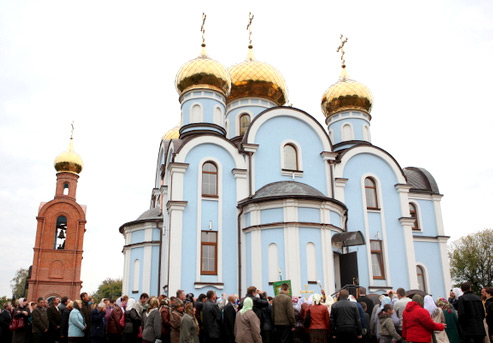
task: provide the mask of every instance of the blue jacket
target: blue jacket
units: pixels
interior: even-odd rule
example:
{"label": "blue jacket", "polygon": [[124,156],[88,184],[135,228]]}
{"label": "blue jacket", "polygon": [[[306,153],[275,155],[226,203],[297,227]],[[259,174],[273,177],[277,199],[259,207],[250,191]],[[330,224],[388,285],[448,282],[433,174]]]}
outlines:
{"label": "blue jacket", "polygon": [[90,337],[104,337],[105,329],[104,316],[105,318],[106,312],[104,311],[100,311],[96,308],[92,310],[91,315],[91,316]]}
{"label": "blue jacket", "polygon": [[79,310],[74,308],[70,313],[69,318],[68,338],[69,337],[84,337],[84,332],[85,326],[84,319],[80,311]]}

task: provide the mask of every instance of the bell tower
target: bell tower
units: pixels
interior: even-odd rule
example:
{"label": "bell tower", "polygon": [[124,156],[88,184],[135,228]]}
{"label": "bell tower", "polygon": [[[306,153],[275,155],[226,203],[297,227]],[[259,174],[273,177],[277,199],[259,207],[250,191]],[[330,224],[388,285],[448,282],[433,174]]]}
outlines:
{"label": "bell tower", "polygon": [[40,204],[37,220],[37,229],[34,250],[34,255],[31,273],[28,283],[28,300],[35,300],[39,297],[49,298],[53,296],[67,296],[72,299],[78,298],[82,283],[80,277],[86,219],[86,205],[79,205],[76,201],[76,193],[79,174],[82,170],[83,165],[82,158],[73,150],[73,127],[68,149],[57,156],[54,165],[57,172],[56,190],[54,199],[46,203]]}

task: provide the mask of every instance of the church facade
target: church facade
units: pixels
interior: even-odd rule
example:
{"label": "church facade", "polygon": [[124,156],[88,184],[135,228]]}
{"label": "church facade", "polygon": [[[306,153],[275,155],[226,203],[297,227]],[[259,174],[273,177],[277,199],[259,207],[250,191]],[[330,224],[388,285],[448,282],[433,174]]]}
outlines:
{"label": "church facade", "polygon": [[279,280],[291,280],[293,295],[306,287],[319,293],[322,286],[330,295],[347,284],[358,284],[369,288],[369,292],[382,292],[399,287],[422,290],[435,296],[448,294],[450,279],[446,241],[440,207],[441,194],[432,175],[423,168],[410,167],[402,168],[389,152],[372,144],[370,131],[372,95],[366,86],[349,78],[344,63],[340,79],[323,94],[322,105],[326,126],[301,109],[287,106],[287,87],[281,74],[271,65],[256,60],[250,44],[246,60],[227,69],[209,57],[203,44],[200,56],[184,64],[177,74],[176,82],[181,108],[181,123],[165,135],[160,144],[150,206],[139,218],[124,224],[119,229],[124,237],[124,260],[123,293],[132,296],[145,292],[155,295],[162,293],[174,294],[179,288],[198,295],[211,289],[219,293],[244,294],[248,286],[253,285],[272,294],[272,283]]}

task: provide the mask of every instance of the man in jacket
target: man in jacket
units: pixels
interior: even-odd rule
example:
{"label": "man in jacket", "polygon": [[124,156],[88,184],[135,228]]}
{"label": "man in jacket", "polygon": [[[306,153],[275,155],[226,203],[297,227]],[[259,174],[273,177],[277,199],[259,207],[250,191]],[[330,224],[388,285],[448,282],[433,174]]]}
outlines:
{"label": "man in jacket", "polygon": [[216,305],[217,296],[214,291],[211,290],[207,292],[207,300],[203,307],[203,317],[205,333],[205,339],[206,343],[215,343],[220,342],[221,336],[221,312],[217,304]]}
{"label": "man in jacket", "polygon": [[58,306],[60,302],[60,298],[54,298],[51,305],[47,308],[47,314],[49,322],[49,329],[48,333],[50,342],[60,342],[60,332],[61,316],[61,312]]}
{"label": "man in jacket", "polygon": [[12,306],[10,302],[6,302],[3,306],[0,317],[0,342],[8,342],[8,343],[12,342],[12,334],[10,329],[9,328],[12,318]]}
{"label": "man in jacket", "polygon": [[32,313],[32,323],[33,343],[43,343],[47,342],[49,323],[46,310],[45,299],[41,297],[37,299],[37,305]]}
{"label": "man in jacket", "polygon": [[[253,303],[253,310],[254,312],[260,320],[262,320],[261,315],[263,307],[264,308],[268,307],[269,303],[266,296],[266,292],[259,291],[255,286],[251,286],[247,288],[247,293],[245,297],[245,298],[248,297],[252,299]],[[244,298],[240,304],[240,310],[242,307]]]}
{"label": "man in jacket", "polygon": [[293,341],[293,332],[295,328],[295,322],[294,309],[292,303],[291,297],[289,295],[289,286],[287,283],[283,283],[280,289],[280,293],[273,299],[272,304],[272,321],[277,331],[278,339],[279,343],[287,343]]}
{"label": "man in jacket", "polygon": [[412,300],[405,295],[405,290],[402,288],[398,288],[396,292],[399,300],[396,301],[394,305],[394,310],[396,313],[400,321],[398,329],[398,332],[401,336],[402,332],[403,314],[407,304]]}
{"label": "man in jacket", "polygon": [[481,299],[476,295],[471,292],[471,283],[466,282],[461,285],[461,290],[465,293],[458,299],[458,311],[459,323],[465,343],[483,343],[485,334],[484,321],[485,315],[483,305]]}
{"label": "man in jacket", "polygon": [[357,340],[362,338],[362,328],[360,316],[358,308],[356,304],[349,301],[348,299],[349,295],[348,291],[343,289],[339,293],[339,300],[332,306],[330,318],[331,326],[331,331],[336,342],[344,342],[355,343]]}
{"label": "man in jacket", "polygon": [[123,313],[122,309],[115,301],[114,306],[112,310],[108,319],[107,327],[108,339],[110,343],[121,343],[122,339],[123,328],[120,323]]}
{"label": "man in jacket", "polygon": [[360,304],[362,302],[366,303],[367,307],[366,313],[367,313],[371,316],[373,309],[374,305],[373,301],[369,298],[367,297],[366,292],[366,288],[364,287],[360,287],[359,290],[359,296],[357,300]]}
{"label": "man in jacket", "polygon": [[234,327],[236,316],[236,310],[234,306],[236,298],[233,294],[228,297],[228,302],[225,306],[223,310],[224,316],[224,322],[223,329],[225,336],[225,342],[230,343],[234,343],[235,341],[234,331]]}
{"label": "man in jacket", "polygon": [[83,334],[85,334],[84,339],[86,343],[90,343],[90,335],[91,313],[91,304],[89,295],[85,292],[84,292],[79,295],[81,296],[80,297],[82,302],[82,306],[80,310],[80,311],[83,316],[87,327]]}

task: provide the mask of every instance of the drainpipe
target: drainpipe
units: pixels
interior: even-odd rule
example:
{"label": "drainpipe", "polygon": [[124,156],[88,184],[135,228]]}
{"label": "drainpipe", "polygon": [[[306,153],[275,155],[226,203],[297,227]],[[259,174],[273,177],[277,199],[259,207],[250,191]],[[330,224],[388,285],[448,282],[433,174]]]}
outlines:
{"label": "drainpipe", "polygon": [[242,292],[242,273],[241,252],[241,217],[243,213],[243,207],[241,207],[241,209],[238,215],[237,220],[237,227],[238,253],[238,294],[241,298]]}

